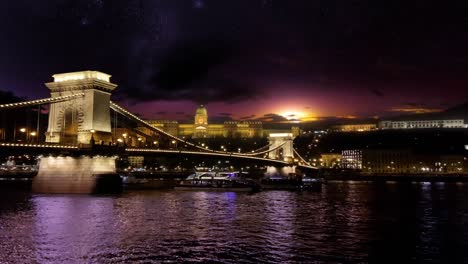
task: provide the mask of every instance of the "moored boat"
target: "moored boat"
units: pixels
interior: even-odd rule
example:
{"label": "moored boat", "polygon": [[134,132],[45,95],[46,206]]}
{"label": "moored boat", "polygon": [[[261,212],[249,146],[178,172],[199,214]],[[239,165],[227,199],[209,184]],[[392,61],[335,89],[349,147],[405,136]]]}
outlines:
{"label": "moored boat", "polygon": [[320,191],[322,187],[323,180],[321,178],[317,178],[305,176],[300,176],[294,175],[290,177],[287,177],[279,175],[272,175],[261,180],[260,183],[262,190],[279,190],[302,191]]}
{"label": "moored boat", "polygon": [[202,173],[194,174],[190,175],[187,179],[180,181],[175,187],[176,190],[185,190],[208,191],[246,191],[248,192],[261,190],[260,189],[259,185],[252,180],[245,177],[242,173],[236,172],[208,172],[206,173]]}
{"label": "moored boat", "polygon": [[301,190],[308,191],[320,191],[322,190],[322,186],[324,182],[322,178],[305,177],[303,178],[302,179],[302,183],[300,187]]}

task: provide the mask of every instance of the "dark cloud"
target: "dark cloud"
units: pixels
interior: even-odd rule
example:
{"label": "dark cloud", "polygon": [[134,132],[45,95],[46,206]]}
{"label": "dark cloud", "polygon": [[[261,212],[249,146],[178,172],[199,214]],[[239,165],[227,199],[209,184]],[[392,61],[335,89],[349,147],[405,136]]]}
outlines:
{"label": "dark cloud", "polygon": [[155,113],[157,115],[165,115],[169,112],[165,111],[160,111]]}
{"label": "dark cloud", "polygon": [[280,115],[272,113],[268,113],[270,114],[265,114],[265,115],[261,117],[256,119],[257,121],[268,122],[283,122],[288,121],[288,119]]}
{"label": "dark cloud", "polygon": [[251,119],[255,117],[257,115],[253,114],[251,115],[240,117],[241,120]]}
{"label": "dark cloud", "polygon": [[[390,105],[418,98],[432,102],[443,101],[449,106],[467,97],[468,36],[465,1],[447,1],[436,4],[432,1],[313,1],[307,0],[285,1],[261,1],[243,0],[233,1],[183,0],[161,1],[123,0],[73,0],[26,1],[22,0],[0,5],[0,59],[0,86],[14,91],[20,95],[35,98],[49,96],[49,92],[43,85],[54,73],[93,69],[114,75],[111,80],[120,85],[115,95],[120,101],[187,100],[199,103],[216,102],[233,103],[285,92],[280,83],[289,88],[287,94],[315,98],[317,92],[326,91],[330,93],[317,100],[318,104],[357,95],[373,95],[378,99],[366,103],[367,96],[352,102],[357,106],[368,104],[359,111],[378,111]],[[320,112],[333,114],[336,110],[331,107]],[[192,111],[184,106],[183,111]]]}
{"label": "dark cloud", "polygon": [[[219,101],[230,103],[254,99],[260,95],[257,89],[250,83],[244,81],[236,75],[236,71],[223,69],[239,55],[239,47],[234,44],[232,39],[219,35],[213,35],[201,39],[181,41],[167,50],[165,55],[155,55],[154,62],[145,68],[146,74],[140,74],[139,86],[131,85],[122,88],[120,92],[125,94],[127,99],[138,101],[171,100],[189,100],[201,104]],[[144,61],[148,58],[140,58]]]}
{"label": "dark cloud", "polygon": [[218,115],[223,116],[227,116],[228,117],[232,116],[232,113],[218,113]]}
{"label": "dark cloud", "polygon": [[424,104],[412,103],[408,103],[408,104],[396,106],[391,108],[388,112],[393,113],[417,114],[434,113],[443,111],[443,109],[436,107],[432,107],[428,105]]}
{"label": "dark cloud", "polygon": [[187,113],[183,112],[175,112],[175,114],[180,115],[184,115]]}
{"label": "dark cloud", "polygon": [[371,88],[369,89],[372,94],[378,97],[382,97],[386,95],[379,89],[377,88]]}

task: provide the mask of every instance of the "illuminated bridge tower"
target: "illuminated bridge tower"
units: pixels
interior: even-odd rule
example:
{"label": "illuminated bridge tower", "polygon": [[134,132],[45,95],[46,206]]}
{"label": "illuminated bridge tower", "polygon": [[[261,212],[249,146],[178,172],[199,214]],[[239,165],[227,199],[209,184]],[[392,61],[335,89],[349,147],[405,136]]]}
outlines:
{"label": "illuminated bridge tower", "polygon": [[70,100],[50,104],[48,128],[46,134],[46,142],[70,144],[89,144],[92,137],[96,143],[102,142],[106,144],[112,140],[110,113],[110,97],[112,92],[116,89],[117,85],[110,82],[111,75],[96,71],[83,71],[58,74],[53,75],[54,81],[45,84],[50,90],[52,98],[70,95],[83,94],[75,97]]}
{"label": "illuminated bridge tower", "polygon": [[285,161],[293,163],[294,158],[294,154],[293,143],[294,137],[292,133],[270,133],[268,138],[270,145],[269,150],[277,149],[268,153],[270,159],[282,159]]}

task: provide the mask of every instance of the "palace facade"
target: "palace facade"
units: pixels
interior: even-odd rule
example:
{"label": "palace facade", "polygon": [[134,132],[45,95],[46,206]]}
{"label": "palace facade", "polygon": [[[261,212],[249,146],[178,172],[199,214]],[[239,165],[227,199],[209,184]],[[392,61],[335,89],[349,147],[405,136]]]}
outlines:
{"label": "palace facade", "polygon": [[195,111],[194,123],[190,124],[182,124],[177,121],[167,120],[150,120],[148,121],[151,125],[177,137],[200,138],[228,137],[241,138],[246,138],[261,137],[264,135],[263,124],[259,121],[226,121],[221,124],[208,124],[208,116],[207,109],[202,105]]}

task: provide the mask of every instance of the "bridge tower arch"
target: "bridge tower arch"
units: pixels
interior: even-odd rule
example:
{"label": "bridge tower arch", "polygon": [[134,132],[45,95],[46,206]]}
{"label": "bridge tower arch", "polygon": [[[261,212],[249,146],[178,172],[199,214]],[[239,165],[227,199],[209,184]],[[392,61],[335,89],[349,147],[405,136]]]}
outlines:
{"label": "bridge tower arch", "polygon": [[268,153],[270,159],[281,159],[281,158],[285,161],[292,163],[294,160],[294,150],[293,145],[294,135],[291,133],[270,133],[268,138],[269,142],[269,150],[273,150]]}
{"label": "bridge tower arch", "polygon": [[46,134],[46,142],[55,143],[89,144],[92,138],[97,142],[103,142],[107,143],[112,141],[112,135],[110,115],[110,97],[117,85],[110,82],[110,75],[97,71],[81,71],[53,75],[54,81],[44,84],[49,88],[52,98],[79,94],[83,96],[73,96],[70,100],[52,103],[50,103],[48,128]]}

